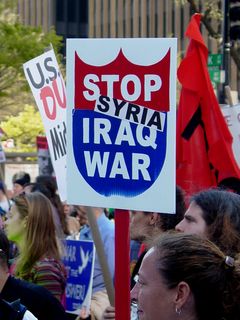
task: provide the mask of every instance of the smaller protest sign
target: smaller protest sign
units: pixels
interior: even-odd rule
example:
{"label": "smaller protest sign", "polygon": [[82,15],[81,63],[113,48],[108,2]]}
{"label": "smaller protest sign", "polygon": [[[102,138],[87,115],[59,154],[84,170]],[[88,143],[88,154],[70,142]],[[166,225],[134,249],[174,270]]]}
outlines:
{"label": "smaller protest sign", "polygon": [[1,141],[0,143],[0,163],[2,163],[6,162],[6,159],[4,151],[2,147]]}
{"label": "smaller protest sign", "polygon": [[54,172],[51,160],[50,154],[46,137],[42,136],[38,136],[36,141],[37,145],[38,164],[39,166],[39,175],[54,176]]}
{"label": "smaller protest sign", "polygon": [[62,76],[53,50],[51,50],[27,62],[23,65],[25,74],[39,110],[43,121],[52,162],[55,174],[59,192],[62,201],[66,201],[66,93],[65,84]]}
{"label": "smaller protest sign", "polygon": [[222,107],[221,109],[226,122],[230,131],[232,135],[233,139],[232,147],[234,155],[239,167],[240,167],[240,104],[231,107],[227,106]]}
{"label": "smaller protest sign", "polygon": [[68,275],[67,279],[66,294],[66,311],[70,313],[77,314],[79,315],[81,309],[88,313],[90,308],[92,289],[93,275],[94,264],[95,258],[95,249],[93,241],[66,240],[66,246],[64,259],[63,261],[67,270]]}

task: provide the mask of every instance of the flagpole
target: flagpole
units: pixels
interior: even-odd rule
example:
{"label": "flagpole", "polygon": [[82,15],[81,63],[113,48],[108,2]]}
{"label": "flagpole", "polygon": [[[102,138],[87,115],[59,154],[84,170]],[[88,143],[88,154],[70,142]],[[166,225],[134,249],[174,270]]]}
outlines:
{"label": "flagpole", "polygon": [[224,104],[225,103],[226,103],[225,99],[226,97],[225,90],[225,86],[229,85],[230,71],[230,51],[231,45],[230,41],[229,28],[229,22],[230,24],[229,17],[229,0],[224,0],[222,1],[223,5],[224,14],[223,25],[223,50],[222,48],[223,56],[223,68],[225,76],[225,77],[220,96],[220,103]]}
{"label": "flagpole", "polygon": [[129,215],[129,211],[119,209],[115,209],[114,218],[115,216],[115,296],[116,320],[130,320],[130,246]]}

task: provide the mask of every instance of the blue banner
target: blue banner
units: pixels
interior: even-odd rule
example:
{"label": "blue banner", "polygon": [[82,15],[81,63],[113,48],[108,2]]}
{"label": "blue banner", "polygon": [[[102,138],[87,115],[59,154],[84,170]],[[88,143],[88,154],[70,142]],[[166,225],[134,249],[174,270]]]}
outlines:
{"label": "blue banner", "polygon": [[92,284],[94,264],[95,253],[95,249],[93,241],[66,240],[65,245],[65,255],[63,261],[67,270],[68,276],[67,280],[66,293],[66,311],[74,313],[74,311],[82,309],[89,310],[90,306],[92,290]]}

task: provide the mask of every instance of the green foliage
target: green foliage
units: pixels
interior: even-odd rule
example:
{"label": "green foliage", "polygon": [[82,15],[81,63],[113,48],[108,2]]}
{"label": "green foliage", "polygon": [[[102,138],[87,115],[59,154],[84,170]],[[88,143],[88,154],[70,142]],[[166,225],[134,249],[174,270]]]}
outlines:
{"label": "green foliage", "polygon": [[36,152],[36,137],[40,135],[45,135],[44,130],[40,114],[33,106],[29,105],[25,105],[25,106],[22,112],[20,112],[18,116],[9,116],[6,121],[1,122],[1,127],[7,135],[2,138],[2,140],[13,139],[15,147],[6,151],[11,152]]}
{"label": "green foliage", "polygon": [[15,1],[5,1],[6,5],[0,3],[0,109],[1,111],[0,120],[8,114],[17,114],[18,110],[21,110],[24,103],[32,103],[31,98],[27,99],[21,99],[21,94],[27,91],[29,96],[31,95],[24,74],[22,65],[29,60],[43,53],[45,48],[52,44],[56,53],[58,53],[62,45],[61,42],[62,38],[56,34],[53,28],[46,35],[40,27],[34,27],[21,24],[14,10]]}
{"label": "green foliage", "polygon": [[223,13],[221,9],[220,11],[219,5],[219,1],[209,1],[205,3],[206,8],[205,11],[205,16],[207,16],[210,20],[211,18],[221,22],[223,18]]}
{"label": "green foliage", "polygon": [[51,30],[48,34],[43,34],[41,27],[37,28],[23,25],[17,22],[12,23],[0,21],[0,89],[0,95],[4,96],[8,94],[8,90],[12,85],[14,80],[18,80],[20,76],[23,76],[23,70],[22,65],[29,60],[43,53],[45,48],[52,44],[56,52],[59,51],[61,38],[55,34],[55,30]]}
{"label": "green foliage", "polygon": [[54,30],[52,30],[47,34],[45,35],[40,27],[37,28],[23,25],[17,22],[11,24],[7,22],[0,22],[0,65],[6,67],[11,67],[19,71],[23,63],[36,56],[44,52],[44,50],[51,42],[58,52],[59,46],[59,37],[56,35]]}

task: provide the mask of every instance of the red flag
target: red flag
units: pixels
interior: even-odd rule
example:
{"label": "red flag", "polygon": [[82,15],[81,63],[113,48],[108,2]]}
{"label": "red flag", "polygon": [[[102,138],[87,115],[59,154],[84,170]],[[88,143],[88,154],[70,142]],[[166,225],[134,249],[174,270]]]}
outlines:
{"label": "red flag", "polygon": [[190,43],[185,57],[182,61],[178,69],[178,78],[182,86],[178,111],[177,118],[177,183],[185,190],[188,195],[204,189],[218,185],[223,179],[230,178],[240,178],[240,171],[235,160],[231,147],[232,141],[232,137],[225,122],[215,95],[210,79],[207,67],[208,50],[205,44],[199,29],[201,17],[201,14],[195,14],[191,19],[186,32],[186,36],[190,38]]}

